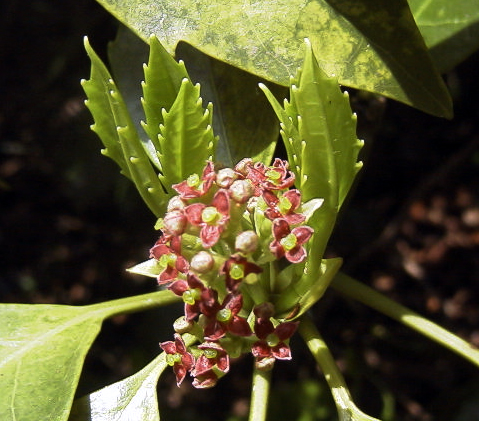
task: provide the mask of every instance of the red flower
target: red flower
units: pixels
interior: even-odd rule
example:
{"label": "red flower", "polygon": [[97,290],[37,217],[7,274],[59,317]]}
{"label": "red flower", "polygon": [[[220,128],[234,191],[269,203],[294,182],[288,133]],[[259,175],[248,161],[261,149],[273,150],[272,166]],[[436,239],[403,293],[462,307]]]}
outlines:
{"label": "red flower", "polygon": [[202,176],[201,178],[196,174],[191,175],[188,179],[172,186],[179,194],[182,199],[188,199],[200,197],[207,193],[214,181],[216,176],[214,169],[214,164],[210,161],[208,161],[203,170]]}
{"label": "red flower", "polygon": [[223,337],[228,332],[238,336],[250,336],[252,333],[251,329],[245,318],[238,316],[238,314],[242,308],[243,302],[241,294],[236,294],[230,293],[225,298],[221,306],[212,306],[207,309],[202,307],[202,311],[207,320],[204,329],[204,335],[207,340],[215,341]]}
{"label": "red flower", "polygon": [[195,378],[192,385],[197,388],[208,388],[214,386],[219,378],[221,377],[229,371],[229,357],[225,350],[217,343],[213,342],[205,342],[197,347],[204,352],[197,359],[194,368],[191,373]]}
{"label": "red flower", "polygon": [[272,358],[276,359],[285,360],[291,359],[291,352],[289,346],[285,341],[291,337],[297,329],[299,322],[288,322],[282,323],[275,327],[274,326],[270,319],[269,314],[263,314],[260,318],[256,308],[255,311],[256,319],[254,329],[255,333],[259,340],[252,345],[252,354],[256,357],[258,365],[261,365],[263,359],[266,361]]}
{"label": "red flower", "polygon": [[302,245],[309,240],[314,231],[310,226],[302,226],[296,227],[291,230],[287,221],[283,218],[278,218],[273,221],[273,233],[274,239],[270,244],[270,251],[279,259],[284,256],[292,263],[300,263],[305,259],[307,254],[305,249]]}
{"label": "red flower", "polygon": [[296,188],[285,192],[279,197],[271,191],[267,190],[263,191],[263,198],[268,206],[265,212],[265,215],[268,219],[273,220],[277,218],[283,218],[291,225],[295,225],[304,222],[306,218],[305,215],[294,212],[301,206],[301,193]]}
{"label": "red flower", "polygon": [[206,288],[199,278],[194,273],[188,273],[187,280],[177,280],[169,286],[170,290],[177,295],[182,297],[185,304],[185,316],[186,320],[191,321],[202,312],[211,313],[217,310],[220,306],[217,300],[217,292],[210,288]]}
{"label": "red flower", "polygon": [[189,268],[189,263],[181,254],[181,236],[162,235],[152,248],[150,250],[150,258],[154,258],[160,261],[161,264],[165,267],[159,275],[157,279],[159,284],[165,284],[175,279],[179,273],[187,273]]}
{"label": "red flower", "polygon": [[215,193],[210,207],[202,203],[195,203],[190,205],[185,208],[185,213],[190,224],[201,227],[200,236],[203,247],[207,248],[211,247],[217,243],[230,217],[229,213],[230,209],[229,197],[226,190],[220,189]]}
{"label": "red flower", "polygon": [[174,336],[175,340],[161,343],[160,346],[166,353],[166,360],[168,364],[172,366],[176,375],[177,385],[180,386],[188,371],[192,370],[195,364],[195,360],[192,354],[187,351],[183,340],[180,335],[176,333]]}
{"label": "red flower", "polygon": [[247,276],[252,273],[258,274],[262,272],[262,268],[255,264],[250,262],[244,257],[238,254],[233,254],[220,268],[219,274],[225,275],[226,288],[230,292],[236,292],[241,281]]}

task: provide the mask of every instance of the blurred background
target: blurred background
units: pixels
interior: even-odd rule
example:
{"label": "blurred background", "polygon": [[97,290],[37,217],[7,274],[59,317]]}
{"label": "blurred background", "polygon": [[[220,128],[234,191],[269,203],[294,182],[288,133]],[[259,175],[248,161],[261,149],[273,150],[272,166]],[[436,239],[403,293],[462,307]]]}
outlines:
{"label": "blurred background", "polygon": [[[92,119],[84,105],[80,79],[89,77],[89,61],[82,46],[85,34],[105,61],[108,42],[115,38],[118,23],[93,0],[33,0],[29,2],[3,0],[0,11],[0,302],[82,305],[156,290],[153,279],[129,275],[124,269],[145,259],[158,234],[153,229],[155,220],[128,181],[119,172],[115,164],[100,154],[100,141],[89,129]],[[353,91],[351,103],[359,118],[359,137],[366,139],[365,164],[331,241],[328,256],[344,256],[346,272],[479,346],[479,91],[479,56],[478,52],[444,77],[454,99],[455,117],[450,121],[432,117],[395,102]],[[312,313],[341,368],[361,409],[383,419],[471,421],[479,419],[479,370],[465,361],[372,310],[329,291]],[[159,352],[158,343],[171,337],[171,323],[182,311],[172,307],[110,319],[90,351],[77,395],[81,396],[138,371]],[[241,420],[247,414],[252,360],[246,357],[234,364],[230,374],[212,391],[196,391],[186,383],[178,390],[170,372],[162,376],[159,386],[162,415],[167,420]],[[297,337],[292,341],[294,361],[277,365],[271,405],[271,419],[298,420],[335,420],[334,409],[329,392],[303,344]]]}

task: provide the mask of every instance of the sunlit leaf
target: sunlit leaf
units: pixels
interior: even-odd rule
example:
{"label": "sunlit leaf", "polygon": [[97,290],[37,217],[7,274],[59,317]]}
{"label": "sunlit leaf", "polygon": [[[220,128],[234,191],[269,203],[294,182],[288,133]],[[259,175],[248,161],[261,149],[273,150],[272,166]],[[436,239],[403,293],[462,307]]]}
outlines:
{"label": "sunlit leaf", "polygon": [[137,373],[121,381],[108,386],[89,395],[75,401],[73,405],[69,421],[159,421],[160,417],[158,408],[157,391],[156,385],[159,377],[167,366],[165,355],[163,352],[149,364]]}
{"label": "sunlit leaf", "polygon": [[207,54],[267,79],[285,85],[301,61],[301,45],[305,37],[310,38],[321,66],[330,75],[336,75],[341,84],[378,93],[412,105],[427,112],[441,116],[452,116],[451,100],[441,79],[434,67],[408,7],[407,0],[364,0],[346,1],[340,0],[312,1],[304,0],[252,1],[234,0],[227,2],[207,0],[170,0],[159,2],[152,0],[97,0],[109,11],[146,40],[153,32],[172,54],[180,40],[186,41]]}
{"label": "sunlit leaf", "polygon": [[303,67],[298,73],[297,77],[291,81],[290,101],[284,101],[284,109],[276,100],[266,87],[262,87],[281,122],[281,132],[292,170],[296,176],[296,186],[301,189],[303,201],[318,198],[324,200],[319,209],[315,211],[307,223],[316,231],[308,244],[308,252],[311,257],[307,260],[304,277],[308,278],[311,285],[318,281],[322,256],[336,219],[337,214],[362,164],[357,161],[359,151],[364,143],[356,138],[356,116],[352,114],[347,93],[342,93],[336,80],[327,76],[320,68],[313,54],[309,43],[306,43],[306,53]]}
{"label": "sunlit leaf", "polygon": [[479,0],[457,0],[453,1],[443,0],[408,0],[414,17],[434,61],[439,70],[443,72],[450,70],[479,48]]}
{"label": "sunlit leaf", "polygon": [[91,127],[99,136],[105,147],[102,152],[113,160],[120,166],[122,173],[132,180],[143,199],[153,213],[157,216],[161,215],[164,210],[166,202],[168,198],[153,168],[132,121],[125,103],[108,70],[85,39],[85,47],[92,63],[90,80],[82,80],[82,85],[88,97],[86,103],[94,118],[95,124]]}
{"label": "sunlit leaf", "polygon": [[27,421],[50,420],[60,421],[67,420],[86,353],[100,330],[103,320],[117,314],[145,310],[179,301],[179,298],[169,291],[162,291],[86,306],[78,307],[55,305],[32,305],[10,304],[0,305],[0,420],[5,421]]}

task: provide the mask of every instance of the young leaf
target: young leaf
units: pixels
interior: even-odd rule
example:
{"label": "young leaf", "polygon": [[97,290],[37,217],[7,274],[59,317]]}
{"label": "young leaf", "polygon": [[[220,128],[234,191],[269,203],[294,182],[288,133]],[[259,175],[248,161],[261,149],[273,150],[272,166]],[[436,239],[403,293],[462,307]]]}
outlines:
{"label": "young leaf", "polygon": [[193,173],[201,174],[207,160],[213,158],[217,140],[212,131],[212,104],[209,104],[206,110],[203,109],[199,85],[194,86],[189,79],[184,78],[177,96],[171,108],[167,111],[163,109],[163,122],[160,126],[159,142],[160,146],[160,161],[162,165],[163,172],[160,177],[164,185],[168,186],[180,182]]}
{"label": "young leaf", "polygon": [[144,310],[176,302],[179,298],[169,291],[161,291],[87,306],[77,307],[58,305],[32,305],[10,304],[0,305],[0,379],[0,420],[7,421],[67,420],[85,356],[92,343],[100,330],[103,320],[117,314]]}
{"label": "young leaf", "polygon": [[327,76],[320,68],[314,56],[310,44],[306,41],[306,52],[303,67],[298,73],[296,79],[291,79],[290,102],[285,101],[284,110],[267,88],[262,86],[281,123],[281,133],[292,169],[296,176],[296,186],[301,189],[303,202],[317,197],[324,199],[322,205],[311,217],[307,223],[316,231],[308,245],[309,258],[306,265],[305,276],[313,283],[317,282],[322,255],[331,232],[338,212],[362,164],[357,161],[358,153],[364,143],[356,138],[356,116],[352,114],[347,94],[340,91],[337,81]]}
{"label": "young leaf", "polygon": [[141,421],[160,421],[158,406],[157,393],[157,382],[159,377],[167,366],[165,353],[162,353],[149,364],[140,371],[133,375],[119,382],[113,384],[84,397],[74,401],[69,421],[126,421],[130,420]]}
{"label": "young leaf", "polygon": [[303,276],[299,281],[293,283],[282,292],[277,302],[275,302],[276,315],[280,318],[295,319],[302,315],[320,299],[338,271],[342,263],[342,258],[334,258],[330,259],[322,259],[320,274],[316,282],[312,283],[309,278]]}
{"label": "young leaf", "polygon": [[[278,138],[279,130],[276,117],[267,100],[258,88],[258,84],[262,79],[254,75],[215,59],[185,43],[180,43],[176,51],[176,57],[184,60],[192,80],[201,84],[202,97],[205,102],[212,102],[215,106],[215,113],[213,121],[214,133],[219,137],[214,161],[231,168],[242,159],[248,157],[268,165],[272,160]],[[287,93],[286,88],[277,84],[270,87],[278,97],[284,97]]]}
{"label": "young leaf", "polygon": [[145,115],[145,121],[143,125],[145,131],[151,140],[157,152],[161,152],[161,146],[158,140],[160,133],[160,125],[164,123],[163,119],[162,110],[170,110],[179,92],[183,79],[188,79],[189,77],[183,62],[176,62],[173,58],[164,48],[155,36],[149,37],[150,52],[148,65],[144,65],[144,82],[142,83],[143,95],[142,103]]}
{"label": "young leaf", "polygon": [[108,71],[85,38],[85,47],[92,63],[91,77],[89,81],[83,80],[82,85],[88,97],[86,103],[96,122],[92,128],[99,136],[105,147],[102,153],[114,160],[120,166],[122,173],[133,181],[143,199],[150,209],[157,217],[163,213],[168,198],[155,172],[140,140],[122,97]]}
{"label": "young leaf", "polygon": [[403,102],[435,115],[451,117],[452,113],[452,102],[443,81],[434,66],[407,4],[407,0],[367,0],[345,1],[333,0],[321,1],[287,0],[246,2],[242,0],[220,1],[216,0],[168,0],[159,2],[155,0],[97,0],[109,11],[146,40],[154,32],[164,44],[166,49],[173,54],[179,41],[185,41],[207,54],[271,81],[287,86],[289,76],[301,63],[301,45],[305,37],[310,38],[315,47],[315,52],[327,74],[337,76],[341,84],[378,93]]}

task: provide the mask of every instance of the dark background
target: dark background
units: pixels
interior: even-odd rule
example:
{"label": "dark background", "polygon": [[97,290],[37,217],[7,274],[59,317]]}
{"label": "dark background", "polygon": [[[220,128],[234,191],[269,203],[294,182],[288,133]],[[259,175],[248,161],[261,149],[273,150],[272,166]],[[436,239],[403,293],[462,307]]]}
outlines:
{"label": "dark background", "polygon": [[[89,76],[89,62],[83,47],[83,35],[88,35],[93,46],[105,59],[107,42],[114,39],[118,23],[93,1],[26,1],[4,0],[0,6],[0,264],[0,302],[86,304],[156,290],[153,280],[129,275],[123,269],[148,258],[148,249],[155,242],[154,219],[129,182],[120,175],[114,163],[100,155],[100,142],[88,127],[93,122],[83,103],[84,97],[79,81]],[[456,116],[450,121],[431,117],[400,104],[353,92],[352,104],[359,117],[359,136],[366,139],[365,166],[335,233],[328,253],[345,257],[345,271],[444,326],[470,342],[479,346],[479,123],[478,90],[479,54],[474,55],[445,77],[454,99]],[[398,420],[450,420],[465,421],[479,419],[479,370],[448,351],[363,306],[329,291],[313,313],[318,325],[344,372],[360,407],[379,417],[380,399],[394,396]],[[84,394],[136,372],[159,352],[158,342],[171,337],[171,323],[181,311],[172,308],[116,318],[107,322],[87,359],[78,394]],[[195,391],[187,385],[177,390],[170,372],[163,376],[159,386],[162,409],[168,420],[238,420],[248,406],[250,360],[239,361],[215,390]],[[277,365],[271,409],[272,418],[299,419],[300,413],[310,414],[308,420],[332,419],[331,400],[304,347],[297,338],[293,342],[294,361]]]}

